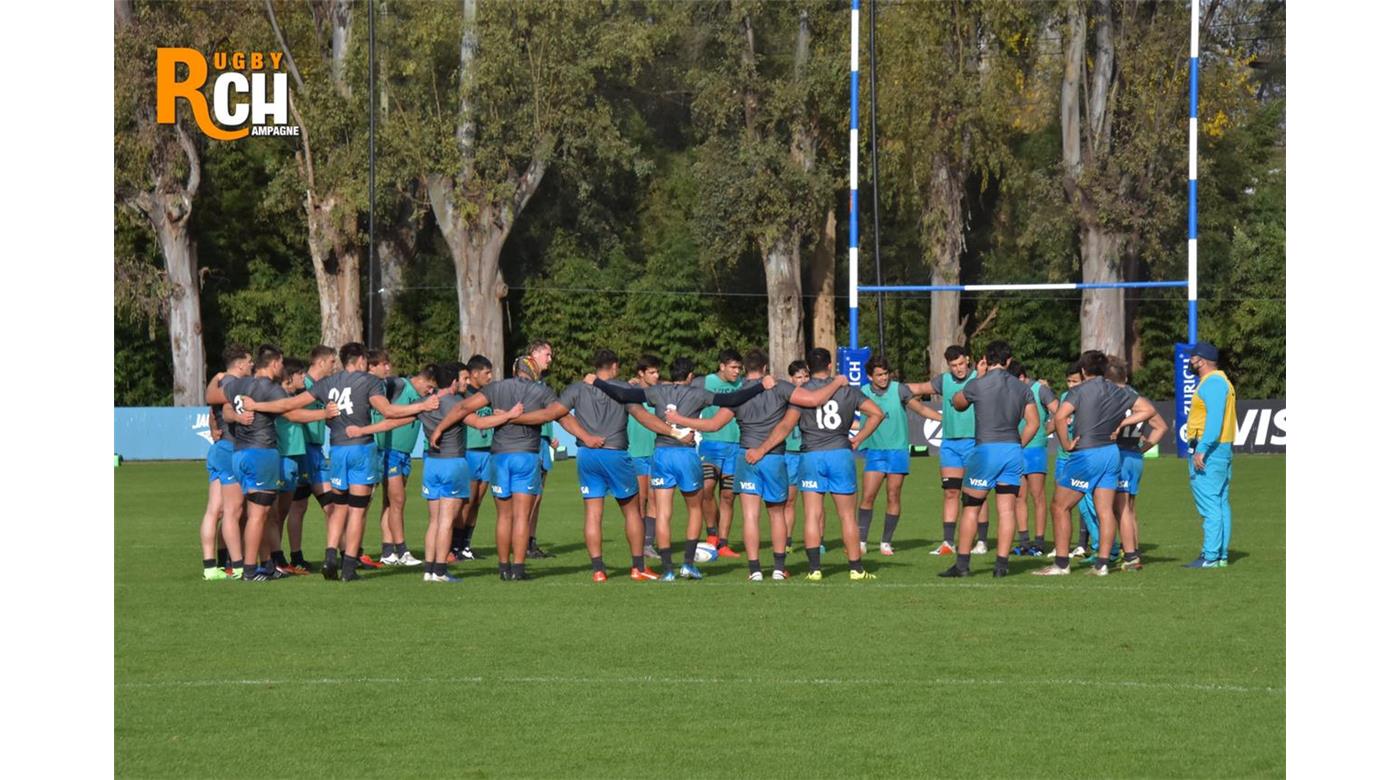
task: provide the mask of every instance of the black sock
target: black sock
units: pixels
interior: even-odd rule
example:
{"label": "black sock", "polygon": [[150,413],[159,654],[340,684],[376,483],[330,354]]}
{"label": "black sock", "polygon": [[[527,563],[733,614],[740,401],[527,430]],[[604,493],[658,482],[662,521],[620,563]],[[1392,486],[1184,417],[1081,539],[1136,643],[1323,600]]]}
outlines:
{"label": "black sock", "polygon": [[718,531],[717,527],[707,527],[706,530],[707,537],[718,537]]}
{"label": "black sock", "polygon": [[465,542],[465,534],[463,529],[456,528],[454,527],[451,533],[450,549],[459,551]]}
{"label": "black sock", "polygon": [[215,568],[216,563],[216,559],[203,559],[203,568],[208,569]]}
{"label": "black sock", "polygon": [[810,571],[820,571],[820,547],[807,547],[805,550],[808,560]]}
{"label": "black sock", "polygon": [[1041,548],[1045,547],[1045,537],[1042,535],[1037,535],[1035,538],[1034,545]]}
{"label": "black sock", "polygon": [[668,572],[673,570],[672,548],[668,546],[659,549],[658,552],[662,561],[663,571]]}
{"label": "black sock", "polygon": [[648,516],[643,518],[644,524],[644,545],[654,545],[656,536],[656,518]]}
{"label": "black sock", "polygon": [[512,575],[518,579],[524,575],[525,571],[525,567],[524,563],[511,563],[511,569]]}
{"label": "black sock", "polygon": [[970,554],[964,554],[960,553],[956,555],[956,561],[955,565],[958,570],[965,572],[969,570],[970,566]]}
{"label": "black sock", "polygon": [[1055,566],[1062,569],[1069,567],[1069,557],[1067,556],[1062,557],[1057,555],[1055,558]]}
{"label": "black sock", "polygon": [[1017,534],[1017,541],[1024,545],[1029,542],[1029,535],[1028,531],[1019,531]]}
{"label": "black sock", "polygon": [[645,568],[644,556],[632,556],[632,567],[634,570],[641,571]]}
{"label": "black sock", "polygon": [[590,557],[593,572],[600,572],[605,571],[603,560],[601,556]]}
{"label": "black sock", "polygon": [[408,548],[406,544],[401,542],[394,545],[395,549],[395,553],[401,557],[408,553]]}
{"label": "black sock", "polygon": [[748,562],[748,569],[751,574],[756,573],[761,571],[760,561],[755,559],[750,559]]}
{"label": "black sock", "polygon": [[1098,557],[1095,564],[1096,568],[1107,567],[1109,563],[1109,559],[1105,557]]}
{"label": "black sock", "polygon": [[727,538],[722,537],[717,539],[716,549],[720,549],[728,547],[728,542]]}
{"label": "black sock", "polygon": [[228,551],[225,547],[220,547],[217,552],[216,563],[217,566],[222,568],[227,566],[230,560]]}
{"label": "black sock", "polygon": [[537,542],[536,537],[532,535],[529,537],[528,542],[527,549],[537,549]]}
{"label": "black sock", "polygon": [[277,566],[287,566],[288,562],[282,550],[278,549],[273,551],[271,554],[272,563]]}
{"label": "black sock", "polygon": [[342,580],[353,576],[358,563],[358,556],[353,556],[347,553],[341,560],[341,564]]}
{"label": "black sock", "polygon": [[862,559],[855,559],[848,562],[850,571],[855,572],[864,572]]}
{"label": "black sock", "polygon": [[694,563],[696,549],[699,543],[699,539],[687,539],[685,544],[684,559],[684,563],[688,565]]}
{"label": "black sock", "polygon": [[943,542],[951,546],[954,544],[954,539],[957,523],[944,521],[943,526]]}
{"label": "black sock", "polygon": [[999,569],[1006,570],[1009,566],[1009,559],[1010,558],[998,555],[995,561],[995,567]]}
{"label": "black sock", "polygon": [[510,569],[510,564],[503,562],[498,562],[498,573],[504,575],[509,573]]}
{"label": "black sock", "polygon": [[327,547],[325,551],[324,562],[324,566],[332,567],[336,565],[338,560],[338,556],[336,548],[332,547]]}
{"label": "black sock", "polygon": [[1131,552],[1123,551],[1123,558],[1125,562],[1129,562],[1137,560],[1139,557],[1139,553],[1136,551]]}
{"label": "black sock", "polygon": [[231,560],[228,567],[236,571],[237,570],[242,569],[244,565],[242,560]]}
{"label": "black sock", "polygon": [[886,513],[884,517],[884,526],[882,534],[882,543],[887,544],[892,543],[892,539],[900,519],[900,515]]}
{"label": "black sock", "polygon": [[393,542],[384,542],[380,545],[382,549],[381,554],[381,558],[386,558],[395,553],[396,548]]}
{"label": "black sock", "polygon": [[871,525],[873,517],[873,509],[868,509],[860,508],[858,511],[858,521],[860,536],[860,541],[865,542],[868,538],[869,529]]}
{"label": "black sock", "polygon": [[471,543],[473,532],[475,529],[475,525],[470,525],[465,527],[463,539],[464,541],[464,546],[469,547]]}
{"label": "black sock", "polygon": [[293,566],[297,566],[304,567],[306,563],[301,550],[291,550],[291,562]]}
{"label": "black sock", "polygon": [[779,570],[784,571],[786,570],[786,552],[777,552],[773,554],[775,571]]}
{"label": "black sock", "polygon": [[978,524],[977,529],[977,537],[978,541],[985,543],[988,535],[990,522],[983,522]]}

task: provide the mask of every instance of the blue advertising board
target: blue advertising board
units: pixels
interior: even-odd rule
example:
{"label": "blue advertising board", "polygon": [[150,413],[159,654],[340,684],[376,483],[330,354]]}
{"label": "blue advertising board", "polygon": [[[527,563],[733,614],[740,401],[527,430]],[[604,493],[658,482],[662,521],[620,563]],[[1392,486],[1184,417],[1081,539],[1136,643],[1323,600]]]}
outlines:
{"label": "blue advertising board", "polygon": [[1173,371],[1174,375],[1176,416],[1174,429],[1177,457],[1187,457],[1188,444],[1185,434],[1190,404],[1199,383],[1199,378],[1190,370],[1189,361],[1191,355],[1192,345],[1176,343],[1174,351]]}

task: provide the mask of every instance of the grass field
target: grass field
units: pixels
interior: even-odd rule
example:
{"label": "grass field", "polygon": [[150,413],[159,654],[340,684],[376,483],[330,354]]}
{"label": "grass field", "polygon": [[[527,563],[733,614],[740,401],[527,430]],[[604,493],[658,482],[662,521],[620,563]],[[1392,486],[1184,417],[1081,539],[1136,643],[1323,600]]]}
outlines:
{"label": "grass field", "polygon": [[[1285,768],[1285,459],[1280,456],[1237,457],[1232,492],[1235,519],[1230,569],[1197,571],[1179,568],[1199,552],[1200,532],[1180,460],[1148,460],[1140,502],[1146,570],[1103,578],[1032,578],[1040,560],[1012,559],[1013,577],[994,581],[989,557],[975,557],[973,579],[938,580],[947,559],[928,556],[937,498],[935,459],[915,458],[894,558],[870,557],[878,583],[849,582],[840,551],[825,556],[825,582],[748,583],[742,559],[706,563],[704,582],[633,583],[624,576],[628,557],[615,505],[606,513],[606,557],[615,578],[602,585],[591,583],[572,461],[558,464],[548,484],[539,537],[559,557],[532,563],[533,583],[502,583],[496,578],[493,544],[494,508],[484,508],[475,548],[489,559],[454,566],[460,584],[423,584],[419,570],[383,569],[359,583],[330,583],[316,576],[266,583],[200,581],[197,525],[205,497],[203,463],[127,464],[116,472],[116,774],[124,776],[203,777],[268,772],[276,776],[907,776],[1282,776]],[[408,543],[420,553],[426,513],[416,464],[409,491]],[[318,560],[325,527],[312,503],[304,548]],[[832,517],[827,531],[835,546],[839,526]],[[377,551],[377,521],[366,546]],[[789,566],[805,569],[800,551]]]}

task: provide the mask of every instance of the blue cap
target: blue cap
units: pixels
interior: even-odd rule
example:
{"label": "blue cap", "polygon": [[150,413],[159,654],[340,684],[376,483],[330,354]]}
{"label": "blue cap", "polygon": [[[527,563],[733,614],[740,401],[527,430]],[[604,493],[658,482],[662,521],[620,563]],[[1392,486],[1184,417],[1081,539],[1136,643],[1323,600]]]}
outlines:
{"label": "blue cap", "polygon": [[1219,351],[1214,345],[1206,341],[1200,341],[1194,345],[1192,352],[1192,357],[1200,357],[1213,363],[1219,363]]}

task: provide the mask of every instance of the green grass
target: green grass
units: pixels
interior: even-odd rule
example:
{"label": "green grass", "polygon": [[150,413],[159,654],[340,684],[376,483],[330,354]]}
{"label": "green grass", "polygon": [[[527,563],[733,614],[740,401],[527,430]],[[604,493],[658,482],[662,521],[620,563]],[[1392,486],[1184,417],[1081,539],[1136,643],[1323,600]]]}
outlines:
{"label": "green grass", "polygon": [[[532,563],[533,583],[500,583],[491,549],[494,508],[484,508],[477,545],[490,559],[454,566],[462,584],[425,584],[416,570],[383,570],[356,584],[328,583],[317,576],[260,584],[199,581],[197,528],[205,496],[202,463],[127,464],[116,472],[116,774],[124,776],[225,776],[237,774],[356,776],[1027,776],[1280,776],[1284,774],[1284,457],[1238,457],[1232,489],[1235,524],[1229,570],[1187,571],[1178,565],[1197,555],[1201,535],[1180,460],[1148,460],[1140,503],[1147,570],[1105,578],[1028,576],[1042,562],[1013,558],[1013,578],[992,580],[989,558],[975,558],[972,580],[938,580],[947,560],[926,555],[934,529],[936,459],[915,458],[894,558],[871,556],[878,583],[850,583],[840,552],[826,555],[827,581],[749,584],[742,561],[713,561],[703,582],[632,583],[622,570],[628,559],[616,507],[606,513],[606,555],[615,577],[601,586],[589,581],[573,464],[560,462],[548,484],[540,537],[559,557]],[[426,512],[416,463],[409,495],[409,542],[420,553]],[[325,527],[312,503],[305,547],[317,559]]]}

